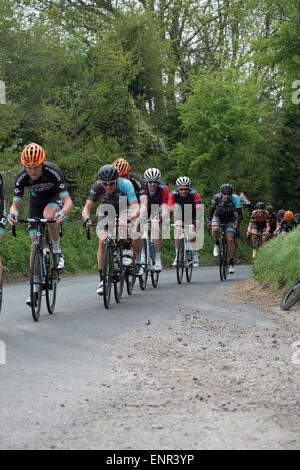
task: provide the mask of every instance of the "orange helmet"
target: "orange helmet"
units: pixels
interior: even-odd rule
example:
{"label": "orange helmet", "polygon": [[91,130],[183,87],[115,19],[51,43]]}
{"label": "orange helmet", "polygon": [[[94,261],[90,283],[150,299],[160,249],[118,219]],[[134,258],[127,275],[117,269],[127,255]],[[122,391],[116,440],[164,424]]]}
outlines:
{"label": "orange helmet", "polygon": [[21,154],[21,160],[22,164],[26,167],[36,167],[44,163],[45,161],[46,155],[44,149],[39,145],[35,143],[29,143],[23,150]]}
{"label": "orange helmet", "polygon": [[129,173],[131,169],[130,164],[124,159],[120,158],[116,160],[115,160],[112,165],[115,167],[117,167],[119,171],[119,176],[125,176]]}
{"label": "orange helmet", "polygon": [[291,221],[293,219],[294,215],[292,211],[288,210],[287,210],[284,215],[284,219],[287,221]]}

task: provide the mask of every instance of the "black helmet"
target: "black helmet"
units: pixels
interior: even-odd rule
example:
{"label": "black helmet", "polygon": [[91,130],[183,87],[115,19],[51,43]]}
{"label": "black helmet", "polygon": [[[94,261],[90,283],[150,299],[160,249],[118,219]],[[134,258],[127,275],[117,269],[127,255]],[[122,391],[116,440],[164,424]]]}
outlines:
{"label": "black helmet", "polygon": [[269,205],[265,208],[271,215],[274,211],[273,206]]}
{"label": "black helmet", "polygon": [[260,210],[265,209],[265,204],[262,202],[258,202],[255,207],[257,209],[262,209]]}
{"label": "black helmet", "polygon": [[228,184],[222,184],[220,188],[221,193],[224,195],[232,195],[233,191],[233,187],[232,185],[227,183]]}
{"label": "black helmet", "polygon": [[99,169],[98,174],[99,179],[103,181],[113,181],[117,180],[119,176],[119,172],[118,168],[112,165],[108,165],[108,164]]}

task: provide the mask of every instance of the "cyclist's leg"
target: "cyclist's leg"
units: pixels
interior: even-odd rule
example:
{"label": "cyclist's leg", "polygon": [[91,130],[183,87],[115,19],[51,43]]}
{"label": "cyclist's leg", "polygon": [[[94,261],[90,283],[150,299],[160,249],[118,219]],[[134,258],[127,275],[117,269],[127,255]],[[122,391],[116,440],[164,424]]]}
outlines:
{"label": "cyclist's leg", "polygon": [[197,247],[197,242],[196,237],[197,233],[196,226],[196,220],[193,219],[192,223],[189,227],[188,238],[189,242],[189,246],[191,250],[192,254],[193,262],[193,267],[198,267],[199,263]]}
{"label": "cyclist's leg", "polygon": [[212,234],[215,244],[213,254],[216,258],[218,256],[219,252],[219,232],[220,224],[221,222],[219,218],[215,217],[214,216],[211,223],[212,229]]}
{"label": "cyclist's leg", "polygon": [[162,232],[161,228],[162,226],[162,222],[161,217],[159,220],[155,220],[151,223],[152,237],[155,249],[155,267],[154,267],[156,271],[161,271],[162,269],[161,255],[162,243]]}
{"label": "cyclist's leg", "polygon": [[183,220],[179,219],[175,221],[175,223],[176,227],[174,227],[174,231],[175,247],[175,258],[173,262],[173,266],[176,266],[177,264],[178,253],[180,240],[181,236],[181,228],[183,224]]}
{"label": "cyclist's leg", "polygon": [[104,216],[99,216],[98,219],[97,234],[99,242],[97,252],[97,259],[99,275],[100,277],[99,284],[96,291],[98,295],[102,295],[103,293],[103,266],[105,247],[105,242],[107,238],[107,226],[100,222],[106,217]]}
{"label": "cyclist's leg", "polygon": [[[59,269],[64,269],[64,259],[62,253],[60,241],[59,228],[59,224],[48,224],[48,229],[50,237],[52,241],[54,260],[55,267]],[[43,217],[49,219],[53,219],[56,213],[61,210],[62,206],[62,202],[59,197],[60,196],[55,195],[54,197],[50,198],[47,202],[45,207],[43,211]]]}

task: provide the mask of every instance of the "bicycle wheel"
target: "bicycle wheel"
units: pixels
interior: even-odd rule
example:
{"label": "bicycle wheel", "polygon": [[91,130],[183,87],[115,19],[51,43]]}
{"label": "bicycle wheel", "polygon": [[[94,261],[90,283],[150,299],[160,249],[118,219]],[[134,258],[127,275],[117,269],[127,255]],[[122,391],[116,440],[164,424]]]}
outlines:
{"label": "bicycle wheel", "polygon": [[1,312],[2,307],[3,291],[3,287],[2,278],[0,281],[0,314]]}
{"label": "bicycle wheel", "polygon": [[160,272],[154,270],[155,262],[155,248],[153,245],[152,252],[152,256],[150,256],[150,260],[149,261],[151,269],[151,279],[152,285],[155,289],[157,287],[159,279],[159,276]]}
{"label": "bicycle wheel", "polygon": [[39,320],[41,307],[42,293],[43,271],[43,257],[41,253],[39,245],[34,245],[31,262],[30,279],[30,286],[31,308],[33,320],[37,322]]}
{"label": "bicycle wheel", "polygon": [[47,271],[45,282],[46,294],[46,299],[47,309],[49,314],[53,314],[55,309],[58,281],[59,283],[59,274],[57,270],[53,268],[53,258],[50,253],[46,254],[44,258]]}
{"label": "bicycle wheel", "polygon": [[141,251],[141,255],[145,261],[141,265],[143,269],[143,275],[141,276],[139,276],[139,282],[141,290],[145,290],[147,285],[148,275],[148,264],[149,260],[148,259],[147,240],[144,240],[143,243],[143,247]]}
{"label": "bicycle wheel", "polygon": [[132,250],[133,254],[133,261],[131,265],[127,267],[126,268],[126,273],[125,275],[126,279],[126,283],[128,295],[132,295],[133,289],[136,281],[136,277],[134,273],[135,268],[136,270],[135,261],[135,254],[134,250]]}
{"label": "bicycle wheel", "polygon": [[186,276],[187,282],[190,282],[192,278],[193,264],[193,260],[192,251],[193,250],[190,249],[186,250]]}
{"label": "bicycle wheel", "polygon": [[112,284],[113,264],[114,263],[112,251],[110,242],[108,241],[105,245],[104,259],[103,264],[103,297],[105,308],[108,309],[110,305],[111,293]]}
{"label": "bicycle wheel", "polygon": [[179,285],[180,283],[181,285],[183,276],[184,268],[184,240],[182,239],[180,239],[178,248],[177,263],[176,267],[177,281]]}
{"label": "bicycle wheel", "polygon": [[220,279],[221,281],[226,280],[226,272],[225,265],[226,257],[225,246],[225,242],[222,237],[220,241],[219,252],[219,269]]}
{"label": "bicycle wheel", "polygon": [[223,277],[226,281],[229,268],[228,255],[228,248],[227,243],[228,242],[224,241],[223,250]]}
{"label": "bicycle wheel", "polygon": [[122,253],[121,249],[119,245],[116,245],[114,249],[114,268],[113,273],[114,293],[115,299],[117,303],[119,303],[121,299],[124,287],[124,272],[122,262]]}
{"label": "bicycle wheel", "polygon": [[299,276],[289,289],[285,292],[282,298],[280,305],[281,309],[286,310],[287,310],[291,307],[299,300],[300,300],[300,276]]}

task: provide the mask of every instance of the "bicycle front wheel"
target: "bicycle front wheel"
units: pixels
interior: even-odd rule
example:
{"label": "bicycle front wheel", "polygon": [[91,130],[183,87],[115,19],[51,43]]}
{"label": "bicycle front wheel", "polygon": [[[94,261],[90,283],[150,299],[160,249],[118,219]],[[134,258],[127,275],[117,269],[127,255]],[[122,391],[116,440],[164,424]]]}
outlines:
{"label": "bicycle front wheel", "polygon": [[180,283],[181,285],[183,276],[184,268],[184,241],[182,238],[179,242],[177,260],[176,271],[177,277],[177,281],[179,285]]}
{"label": "bicycle front wheel", "polygon": [[222,281],[226,280],[227,270],[228,270],[227,261],[227,247],[225,242],[222,240],[220,241],[219,256],[219,268],[220,280]]}
{"label": "bicycle front wheel", "polygon": [[116,302],[119,303],[121,299],[124,287],[124,274],[122,262],[122,252],[120,246],[116,246],[118,247],[115,247],[114,260],[114,272],[113,276],[114,288],[114,293]]}
{"label": "bicycle front wheel", "polygon": [[41,253],[39,245],[34,245],[31,262],[30,279],[30,286],[31,308],[33,320],[37,322],[39,320],[41,307],[42,295],[42,289],[43,267],[43,257]]}
{"label": "bicycle front wheel", "polygon": [[300,276],[299,276],[289,289],[285,292],[282,298],[280,305],[281,309],[286,310],[287,310],[291,307],[299,300],[300,300]]}
{"label": "bicycle front wheel", "polygon": [[112,284],[113,264],[113,256],[111,248],[111,244],[108,242],[106,242],[105,249],[103,265],[103,297],[105,308],[108,309],[110,305],[111,293]]}
{"label": "bicycle front wheel", "polygon": [[186,276],[187,282],[190,282],[192,278],[193,265],[193,261],[192,250],[190,249],[189,248],[186,252]]}
{"label": "bicycle front wheel", "polygon": [[141,264],[141,265],[143,269],[143,275],[141,276],[139,276],[139,282],[141,290],[145,290],[147,285],[148,275],[148,259],[147,240],[144,240],[143,245],[143,247],[141,253],[142,258],[143,256],[144,262],[145,263]]}
{"label": "bicycle front wheel", "polygon": [[46,301],[48,312],[49,314],[53,314],[55,309],[58,281],[59,283],[59,275],[57,270],[53,266],[53,257],[48,253],[45,257],[45,263],[47,267],[47,272],[45,284],[46,288]]}
{"label": "bicycle front wheel", "polygon": [[150,257],[151,275],[151,279],[152,285],[155,289],[157,287],[159,279],[159,276],[160,272],[154,270],[155,262],[155,249],[153,245],[153,249],[152,256]]}

